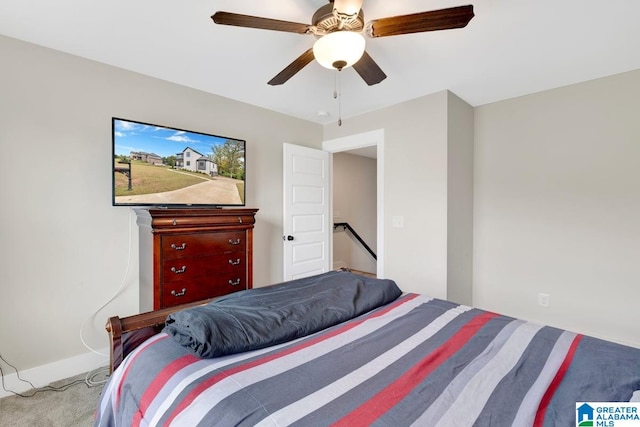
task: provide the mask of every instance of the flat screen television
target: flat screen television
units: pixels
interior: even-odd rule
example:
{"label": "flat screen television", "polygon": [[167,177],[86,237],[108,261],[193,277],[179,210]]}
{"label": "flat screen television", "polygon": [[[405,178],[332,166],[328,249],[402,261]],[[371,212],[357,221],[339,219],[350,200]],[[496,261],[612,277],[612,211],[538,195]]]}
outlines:
{"label": "flat screen television", "polygon": [[243,140],[113,117],[112,122],[112,147],[113,183],[112,202],[114,206],[187,207],[206,207],[245,206],[245,182],[246,142]]}

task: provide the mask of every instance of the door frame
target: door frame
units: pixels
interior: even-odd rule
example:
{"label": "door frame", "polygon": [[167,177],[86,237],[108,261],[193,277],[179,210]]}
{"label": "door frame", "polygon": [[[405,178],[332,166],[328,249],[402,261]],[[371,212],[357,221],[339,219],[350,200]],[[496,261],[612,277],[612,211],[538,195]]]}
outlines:
{"label": "door frame", "polygon": [[[323,141],[321,149],[332,154],[334,153],[372,146],[376,146],[377,160],[377,234],[376,238],[377,242],[377,251],[376,274],[378,278],[384,278],[384,209],[384,129],[380,129],[371,131]],[[330,181],[331,195],[330,202],[330,214],[333,215],[333,159],[330,155]],[[330,233],[330,249],[329,253],[330,259],[330,266],[333,265],[333,233]]]}

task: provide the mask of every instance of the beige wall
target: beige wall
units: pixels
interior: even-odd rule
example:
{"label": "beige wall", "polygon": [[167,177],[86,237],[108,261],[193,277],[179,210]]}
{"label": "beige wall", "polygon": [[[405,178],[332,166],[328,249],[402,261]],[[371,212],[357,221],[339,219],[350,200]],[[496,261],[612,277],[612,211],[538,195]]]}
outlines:
{"label": "beige wall", "polygon": [[0,143],[3,159],[0,175],[2,202],[0,228],[3,255],[0,259],[0,353],[22,370],[87,353],[78,336],[81,326],[124,283],[124,291],[89,323],[83,334],[93,348],[104,348],[107,344],[103,327],[108,316],[133,314],[138,308],[137,283],[138,263],[136,218],[127,207],[111,207],[111,117],[115,116],[244,139],[247,143],[247,206],[259,208],[254,238],[254,282],[257,286],[280,281],[282,277],[282,143],[286,142],[321,148],[322,126],[238,102],[0,36],[2,63],[0,70]]}
{"label": "beige wall", "polygon": [[[403,290],[428,294],[437,297],[445,298],[447,294],[447,114],[448,91],[439,93],[359,116],[344,119],[341,128],[334,124],[324,126],[324,139],[332,139],[384,128],[384,187],[385,201],[384,216],[385,220],[384,229],[385,255],[384,276],[395,280]],[[403,218],[404,228],[392,227],[393,216]]]}
{"label": "beige wall", "polygon": [[[470,109],[466,103],[447,91],[344,120],[342,128],[331,124],[324,127],[325,140],[383,128],[385,133],[385,276],[396,280],[403,289],[466,302],[470,299],[476,306],[596,336],[640,346],[640,310],[636,309],[640,296],[640,167],[640,121],[636,118],[640,108],[640,70]],[[538,306],[538,293],[550,294],[550,307]],[[404,228],[391,227],[393,215],[404,216]],[[469,214],[473,205],[473,227]]]}
{"label": "beige wall", "polygon": [[[472,249],[473,159],[473,108],[449,91],[443,91],[380,110],[343,120],[343,126],[329,125],[324,126],[324,139],[333,139],[384,128],[384,155],[383,159],[384,177],[384,239],[385,245],[384,276],[395,280],[404,291],[422,293],[441,298],[449,298],[462,303],[471,304]],[[402,227],[394,227],[394,218],[401,219]]]}
{"label": "beige wall", "polygon": [[[640,70],[476,108],[475,122],[474,265],[473,300],[475,305],[500,312],[524,317],[594,335],[640,345],[640,161]],[[544,309],[537,304],[538,293],[550,293],[550,306]]]}
{"label": "beige wall", "polygon": [[447,299],[460,303],[472,305],[473,229],[473,209],[474,109],[468,104],[453,93],[449,92],[447,106],[448,122],[447,187],[448,199],[447,218]]}
{"label": "beige wall", "polygon": [[[375,253],[377,249],[377,190],[377,176],[376,159],[347,153],[334,153],[333,158],[333,216],[334,222],[348,222]],[[343,232],[341,228],[333,233],[333,256],[334,268],[346,267],[376,274],[376,261],[348,231]]]}

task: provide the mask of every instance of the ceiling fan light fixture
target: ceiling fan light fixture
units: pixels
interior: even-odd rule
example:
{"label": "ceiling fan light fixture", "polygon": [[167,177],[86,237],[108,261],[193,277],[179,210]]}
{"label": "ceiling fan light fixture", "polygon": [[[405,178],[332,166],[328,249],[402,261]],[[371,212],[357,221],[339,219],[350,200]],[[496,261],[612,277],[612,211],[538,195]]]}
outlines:
{"label": "ceiling fan light fixture", "polygon": [[324,36],[317,40],[313,47],[314,58],[324,67],[330,69],[336,69],[340,70],[353,65],[361,59],[365,49],[365,39],[362,34],[351,31],[335,31]]}

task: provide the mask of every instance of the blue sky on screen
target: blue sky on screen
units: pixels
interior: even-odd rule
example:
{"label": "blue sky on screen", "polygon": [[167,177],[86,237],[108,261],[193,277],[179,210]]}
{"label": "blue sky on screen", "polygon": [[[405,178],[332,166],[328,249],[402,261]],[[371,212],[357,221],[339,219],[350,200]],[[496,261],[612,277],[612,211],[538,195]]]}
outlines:
{"label": "blue sky on screen", "polygon": [[194,132],[184,131],[123,120],[114,119],[114,151],[116,155],[124,155],[129,156],[131,151],[154,153],[162,157],[172,156],[182,152],[185,148],[189,147],[204,155],[212,154],[212,146],[224,144],[227,138],[223,138]]}

